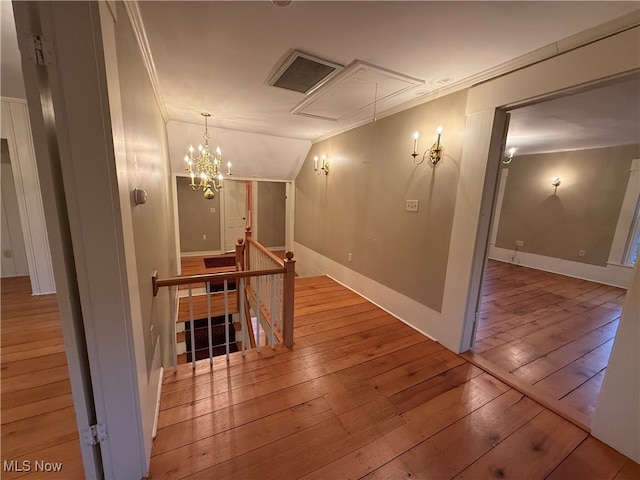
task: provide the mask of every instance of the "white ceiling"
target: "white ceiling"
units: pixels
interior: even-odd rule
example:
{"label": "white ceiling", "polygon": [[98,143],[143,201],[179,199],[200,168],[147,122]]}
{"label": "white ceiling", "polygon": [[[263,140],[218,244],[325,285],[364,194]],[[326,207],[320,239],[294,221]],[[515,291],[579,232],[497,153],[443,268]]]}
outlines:
{"label": "white ceiling", "polygon": [[516,146],[518,155],[605,147],[640,143],[640,74],[634,74],[632,78],[622,82],[579,93],[569,94],[563,97],[512,111],[505,151]]}
{"label": "white ceiling", "polygon": [[[269,86],[266,82],[292,48],[344,65],[359,60],[425,81],[394,100],[407,102],[454,81],[459,81],[582,31],[638,9],[638,2],[517,2],[339,1],[335,2],[295,0],[288,8],[277,7],[268,1],[140,2],[140,9],[156,68],[160,87],[170,120],[199,123],[199,112],[208,111],[212,114],[211,125],[229,129],[311,140],[372,116],[374,106],[337,122],[293,115],[289,112],[305,98],[304,94]],[[378,104],[378,113],[393,106]]]}
{"label": "white ceiling", "polygon": [[[349,85],[359,96],[355,113],[335,112],[337,121],[291,114],[292,109],[317,107],[325,116],[332,116],[321,99],[267,85],[269,78],[293,48],[347,66],[358,60],[391,72],[416,79],[418,83],[385,100],[383,90],[377,94],[377,113],[399,108],[397,104],[415,102],[517,58],[624,15],[640,13],[637,2],[567,2],[547,1],[537,2],[323,1],[295,0],[288,8],[277,7],[269,1],[142,1],[138,3],[156,70],[160,93],[168,115],[169,145],[173,171],[181,172],[185,147],[199,142],[203,131],[200,113],[208,110],[213,141],[220,144],[226,159],[233,161],[236,176],[246,178],[293,179],[312,141],[373,117],[375,74],[356,79],[363,87]],[[613,100],[588,100],[571,104],[571,99],[520,110],[513,113],[509,142],[519,145],[519,153],[585,147],[599,135],[627,144],[637,131],[637,86],[621,92],[603,92],[613,95]],[[9,1],[0,0],[2,35],[2,96],[25,98],[13,18]],[[626,127],[609,127],[612,115]],[[571,147],[561,146],[560,131]]]}

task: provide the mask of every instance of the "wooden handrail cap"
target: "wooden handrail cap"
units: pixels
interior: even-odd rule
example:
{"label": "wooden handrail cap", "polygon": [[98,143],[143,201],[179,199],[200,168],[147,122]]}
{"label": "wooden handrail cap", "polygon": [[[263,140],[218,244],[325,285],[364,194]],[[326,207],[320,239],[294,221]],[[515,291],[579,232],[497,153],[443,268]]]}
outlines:
{"label": "wooden handrail cap", "polygon": [[240,245],[244,244],[244,239],[242,238],[238,238],[237,240],[237,244]]}
{"label": "wooden handrail cap", "polygon": [[287,251],[285,255],[286,259],[290,261],[294,258],[294,253],[291,251]]}

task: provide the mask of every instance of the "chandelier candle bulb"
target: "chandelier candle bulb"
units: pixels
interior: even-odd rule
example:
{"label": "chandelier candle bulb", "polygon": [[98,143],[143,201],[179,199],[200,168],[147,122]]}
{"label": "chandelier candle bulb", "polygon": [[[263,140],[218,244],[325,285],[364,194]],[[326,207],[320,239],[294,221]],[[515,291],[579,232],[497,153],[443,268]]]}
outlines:
{"label": "chandelier candle bulb", "polygon": [[440,144],[441,137],[442,131],[443,131],[442,126],[438,126],[438,127],[436,130],[436,131],[438,135],[436,144],[437,144],[436,148],[439,148]]}
{"label": "chandelier candle bulb", "polygon": [[231,167],[232,165],[230,161],[228,161],[227,164],[227,175],[230,176],[231,174]]}
{"label": "chandelier candle bulb", "polygon": [[413,145],[413,151],[412,155],[414,156],[414,159],[416,155],[417,157],[418,145],[418,140],[420,135],[418,131],[416,131],[413,135],[414,142]]}

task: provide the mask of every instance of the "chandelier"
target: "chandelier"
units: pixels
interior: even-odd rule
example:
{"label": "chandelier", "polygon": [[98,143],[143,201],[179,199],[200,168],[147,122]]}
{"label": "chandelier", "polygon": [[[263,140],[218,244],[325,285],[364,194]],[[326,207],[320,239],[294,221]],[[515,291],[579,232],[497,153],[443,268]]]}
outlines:
{"label": "chandelier", "polygon": [[[209,113],[200,113],[204,118],[205,128],[205,132],[203,136],[204,141],[204,145],[199,145],[197,156],[194,157],[194,150],[193,146],[189,146],[189,152],[185,157],[186,169],[191,179],[190,185],[193,190],[202,190],[205,198],[209,200],[215,198],[215,192],[219,192],[222,188],[223,175],[221,171],[222,157],[220,149],[218,145],[215,150],[215,154],[212,154],[209,149],[209,138],[207,120],[210,115]],[[231,162],[227,162],[227,175],[231,176]],[[196,177],[198,180],[196,184]]]}

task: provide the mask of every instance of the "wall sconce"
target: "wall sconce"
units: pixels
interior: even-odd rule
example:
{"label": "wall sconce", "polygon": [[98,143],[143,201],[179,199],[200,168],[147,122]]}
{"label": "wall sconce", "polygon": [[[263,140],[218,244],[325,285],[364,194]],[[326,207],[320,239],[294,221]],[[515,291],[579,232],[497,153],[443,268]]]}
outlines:
{"label": "wall sconce", "polygon": [[509,164],[513,160],[515,152],[517,151],[517,147],[513,147],[509,149],[509,156],[502,160],[503,165],[504,164]]}
{"label": "wall sconce", "polygon": [[428,157],[430,161],[435,166],[442,158],[444,146],[440,143],[441,139],[442,130],[442,126],[440,126],[436,129],[437,135],[437,140],[430,149],[425,151],[422,155],[421,160],[415,160],[419,155],[418,150],[418,146],[419,132],[416,131],[413,136],[414,141],[413,148],[413,153],[411,154],[414,159],[414,164],[419,165]]}
{"label": "wall sconce", "polygon": [[322,154],[324,155],[321,155],[322,164],[319,168],[318,164],[319,160],[318,156],[314,156],[314,170],[316,174],[317,175],[321,175],[319,174],[324,173],[324,175],[328,175],[329,171],[329,165],[326,159],[326,155]]}
{"label": "wall sconce", "polygon": [[557,189],[557,187],[561,184],[561,180],[559,176],[558,178],[557,176],[552,178],[551,183],[554,188],[554,194],[556,193]]}

